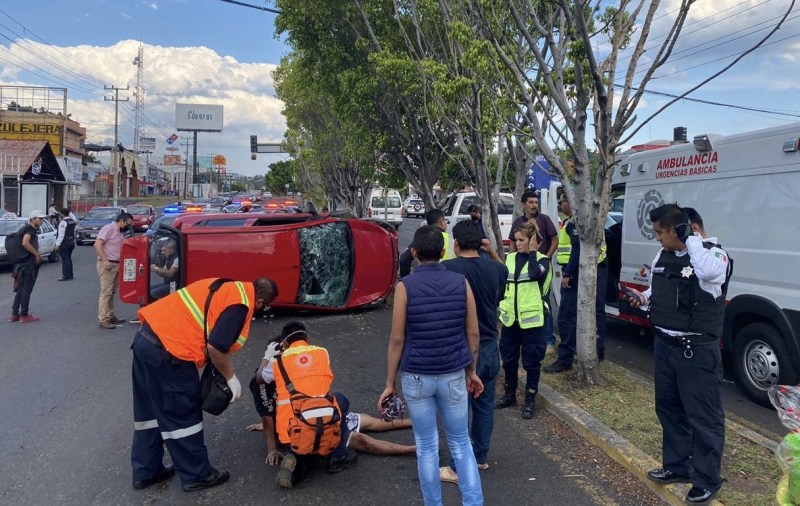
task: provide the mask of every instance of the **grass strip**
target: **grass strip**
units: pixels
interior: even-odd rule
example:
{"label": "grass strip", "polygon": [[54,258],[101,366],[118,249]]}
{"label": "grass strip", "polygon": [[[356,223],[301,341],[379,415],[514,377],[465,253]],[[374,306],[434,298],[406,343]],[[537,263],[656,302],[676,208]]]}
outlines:
{"label": "grass strip", "polygon": [[[588,386],[581,384],[576,371],[553,375],[542,375],[541,380],[589,413],[656,460],[661,462],[661,427],[655,413],[653,387],[630,379],[623,368],[605,361],[600,367],[606,386]],[[776,487],[783,474],[774,453],[727,429],[722,466],[722,474],[725,481],[718,497],[719,501],[729,505],[756,506],[774,504]]]}

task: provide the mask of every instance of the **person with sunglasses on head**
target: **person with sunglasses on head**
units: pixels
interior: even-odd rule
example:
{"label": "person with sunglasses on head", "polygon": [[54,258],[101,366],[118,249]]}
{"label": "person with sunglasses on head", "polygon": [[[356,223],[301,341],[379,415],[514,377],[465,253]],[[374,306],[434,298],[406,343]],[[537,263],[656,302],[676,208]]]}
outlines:
{"label": "person with sunglasses on head", "polygon": [[500,341],[500,348],[505,376],[505,386],[504,395],[495,403],[496,408],[514,407],[517,403],[518,371],[520,356],[526,373],[526,384],[523,408],[521,415],[524,419],[533,418],[542,362],[545,355],[546,345],[545,316],[549,310],[548,304],[543,295],[552,279],[552,270],[550,259],[539,251],[539,235],[536,222],[528,222],[519,227],[514,236],[516,251],[507,255],[505,264],[508,269],[508,277],[505,288],[505,295],[500,304],[500,319],[502,326]]}

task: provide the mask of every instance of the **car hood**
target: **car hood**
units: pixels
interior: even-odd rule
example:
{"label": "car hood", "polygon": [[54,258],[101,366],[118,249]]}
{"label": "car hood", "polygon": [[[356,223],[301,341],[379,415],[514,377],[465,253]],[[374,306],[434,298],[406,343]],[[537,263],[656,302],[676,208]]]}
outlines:
{"label": "car hood", "polygon": [[105,220],[86,219],[79,221],[78,225],[84,228],[91,227],[101,227],[109,223],[113,223],[113,220],[103,219]]}

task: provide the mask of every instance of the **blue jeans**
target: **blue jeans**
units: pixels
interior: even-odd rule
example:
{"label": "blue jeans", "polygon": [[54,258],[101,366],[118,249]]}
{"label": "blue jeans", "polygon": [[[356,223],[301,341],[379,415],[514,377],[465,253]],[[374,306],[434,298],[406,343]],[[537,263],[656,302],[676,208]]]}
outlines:
{"label": "blue jeans", "polygon": [[440,375],[427,375],[402,372],[401,379],[403,393],[405,397],[411,420],[417,448],[418,473],[425,506],[437,506],[442,504],[439,471],[439,441],[437,427],[437,407],[441,415],[445,434],[450,452],[458,469],[458,484],[462,494],[463,505],[483,505],[483,498],[480,479],[475,458],[468,434],[468,398],[464,370]]}

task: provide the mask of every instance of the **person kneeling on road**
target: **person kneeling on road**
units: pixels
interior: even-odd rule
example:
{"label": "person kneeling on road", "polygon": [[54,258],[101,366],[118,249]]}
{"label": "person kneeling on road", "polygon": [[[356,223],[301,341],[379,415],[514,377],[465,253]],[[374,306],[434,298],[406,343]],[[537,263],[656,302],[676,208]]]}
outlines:
{"label": "person kneeling on road", "polygon": [[[340,393],[330,393],[333,376],[327,349],[309,344],[305,325],[299,321],[293,321],[286,324],[282,330],[280,343],[270,345],[264,358],[267,362],[261,370],[261,377],[265,384],[275,383],[277,397],[275,423],[277,436],[283,450],[275,448],[268,453],[267,461],[271,464],[281,459],[281,466],[276,477],[276,482],[280,487],[291,489],[312,463],[320,457],[327,457],[326,473],[335,473],[357,465],[358,457],[355,451],[347,448],[350,432],[347,422],[349,400]],[[282,460],[278,453],[283,454]]]}
{"label": "person kneeling on road", "polygon": [[[142,325],[134,337],[132,367],[134,430],[131,458],[134,489],[143,489],[169,479],[177,471],[181,478],[183,490],[189,492],[213,487],[227,482],[230,473],[211,468],[204,440],[200,377],[198,370],[210,361],[226,379],[234,400],[241,396],[241,387],[230,361],[230,355],[239,350],[247,339],[253,313],[271,303],[278,293],[275,283],[267,278],[259,278],[250,283],[210,278],[197,281],[139,310],[138,315]],[[165,443],[175,466],[165,466],[162,462]]]}
{"label": "person kneeling on road", "polygon": [[[246,426],[248,431],[263,431],[266,440],[267,456],[265,460],[265,464],[274,465],[280,463],[287,448],[279,448],[276,442],[275,421],[277,394],[275,382],[265,383],[262,377],[263,370],[274,356],[279,352],[278,348],[282,337],[278,336],[269,343],[263,359],[249,385],[257,411],[261,418],[261,422]],[[404,445],[373,438],[363,433],[365,431],[381,432],[412,427],[410,419],[402,417],[396,419],[386,420],[375,418],[366,414],[349,412],[345,418],[351,433],[347,442],[348,448],[361,452],[384,456],[410,454],[414,454],[416,450],[415,445]]]}

